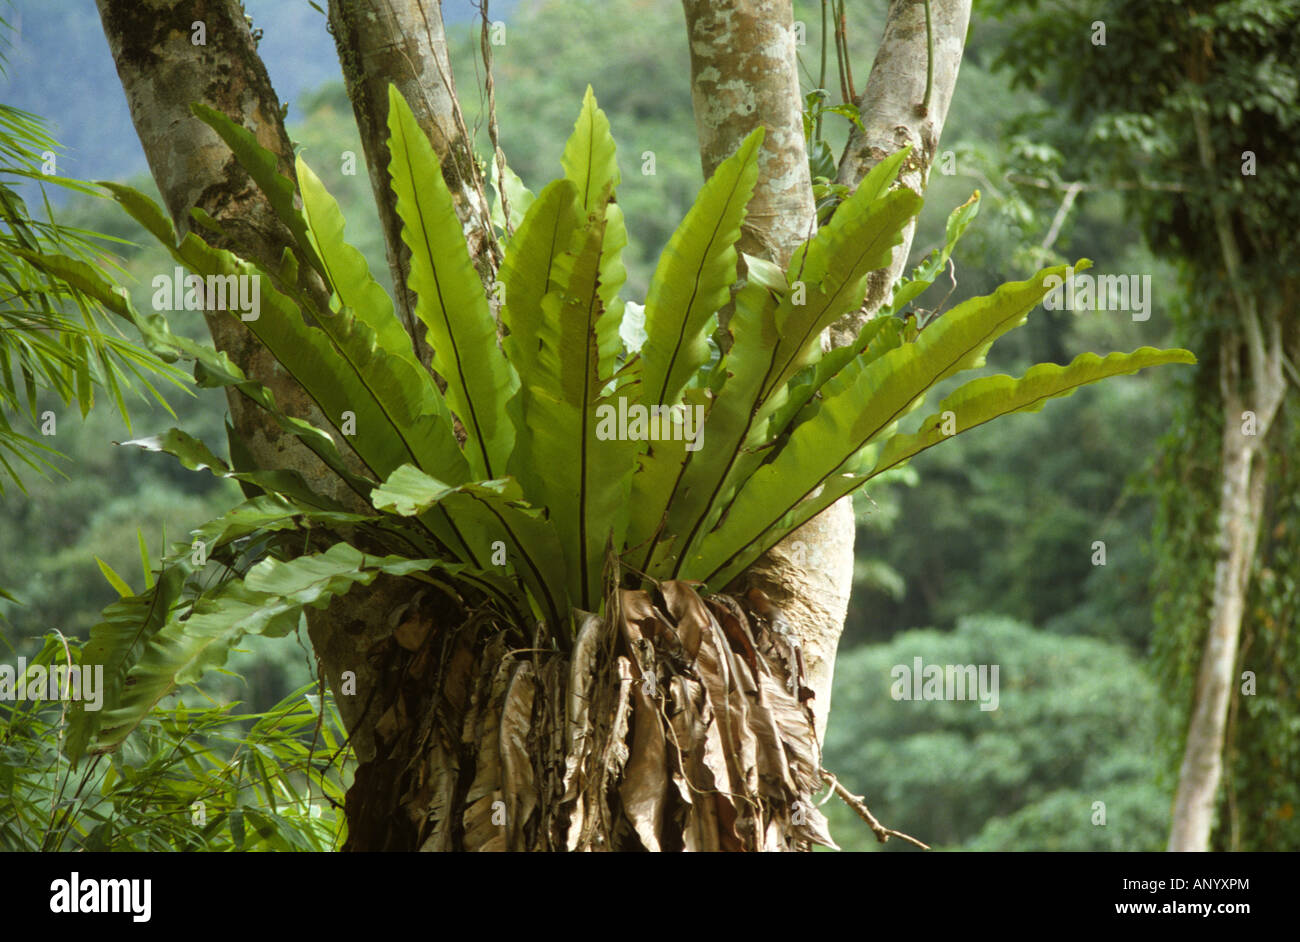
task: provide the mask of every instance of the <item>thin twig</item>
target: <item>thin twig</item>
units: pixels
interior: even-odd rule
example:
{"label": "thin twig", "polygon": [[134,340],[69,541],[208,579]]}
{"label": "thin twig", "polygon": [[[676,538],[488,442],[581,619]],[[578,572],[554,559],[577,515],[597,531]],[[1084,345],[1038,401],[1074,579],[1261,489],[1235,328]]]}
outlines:
{"label": "thin twig", "polygon": [[838,780],[834,774],[823,768],[821,772],[825,781],[831,785],[834,792],[864,821],[870,826],[880,843],[885,843],[891,837],[899,838],[925,850],[931,850],[930,846],[906,834],[887,827],[880,823],[867,807],[863,796],[852,795]]}
{"label": "thin twig", "polygon": [[1290,359],[1284,353],[1281,358],[1281,362],[1288,377],[1296,384],[1297,388],[1300,388],[1300,373]]}
{"label": "thin twig", "polygon": [[852,72],[850,51],[847,36],[847,20],[845,9],[844,0],[840,0],[840,27],[843,40],[843,50],[846,78],[849,94],[848,104],[856,104],[857,100],[856,90]]}
{"label": "thin twig", "polygon": [[841,89],[841,95],[844,103],[853,104],[854,100],[847,81],[847,55],[846,40],[843,30],[842,3],[837,3],[834,11],[837,66]]}
{"label": "thin twig", "polygon": [[1093,183],[1057,181],[1015,173],[1008,173],[1005,178],[1008,182],[1045,189],[1064,191],[1074,188],[1084,192],[1119,190],[1142,190],[1180,192],[1189,192],[1189,187],[1183,184],[1157,181],[1128,181],[1120,180],[1104,183]]}
{"label": "thin twig", "polygon": [[482,24],[481,35],[481,52],[485,70],[485,85],[487,101],[488,133],[494,152],[494,161],[497,172],[498,194],[504,222],[504,229],[507,240],[513,235],[513,228],[510,221],[510,208],[507,194],[505,156],[499,141],[499,131],[496,111],[490,35],[490,26],[488,16],[489,0],[482,0],[481,13]]}
{"label": "thin twig", "polygon": [[822,127],[823,105],[826,97],[825,88],[827,57],[827,8],[828,0],[821,0],[821,33],[820,64],[817,88],[823,92],[823,96],[819,104],[816,116],[814,136],[814,140],[820,141],[822,137]]}
{"label": "thin twig", "polygon": [[1078,181],[1070,184],[1066,191],[1064,198],[1051,223],[1048,231],[1039,248],[1044,254],[1048,253],[1054,244],[1082,186]]}
{"label": "thin twig", "polygon": [[928,115],[932,94],[934,71],[934,59],[935,55],[931,5],[930,0],[924,0],[926,23],[927,53],[927,63],[926,84],[923,101],[920,110],[921,116],[924,117]]}

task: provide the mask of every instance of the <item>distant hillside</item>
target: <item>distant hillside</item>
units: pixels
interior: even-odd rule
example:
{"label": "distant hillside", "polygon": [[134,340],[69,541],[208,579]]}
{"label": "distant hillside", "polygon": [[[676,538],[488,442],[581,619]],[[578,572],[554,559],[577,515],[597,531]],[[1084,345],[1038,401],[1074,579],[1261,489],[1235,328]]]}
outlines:
{"label": "distant hillside", "polygon": [[[0,14],[11,23],[5,76],[0,79],[0,100],[45,117],[54,136],[64,145],[65,153],[59,164],[60,174],[92,179],[122,179],[147,171],[93,0],[0,0]],[[264,34],[259,47],[279,97],[290,104],[290,121],[302,95],[341,77],[333,42],[326,30],[324,17],[305,0],[245,0],[244,7]],[[448,24],[466,24],[478,15],[473,0],[443,0],[444,18]],[[508,18],[519,0],[496,0],[490,4],[491,18]]]}

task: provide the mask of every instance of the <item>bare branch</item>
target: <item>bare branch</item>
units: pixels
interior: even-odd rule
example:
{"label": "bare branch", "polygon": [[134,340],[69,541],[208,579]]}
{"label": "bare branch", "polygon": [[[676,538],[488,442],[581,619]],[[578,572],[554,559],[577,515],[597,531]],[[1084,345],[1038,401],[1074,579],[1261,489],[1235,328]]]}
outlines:
{"label": "bare branch", "polygon": [[1065,196],[1050,225],[1049,229],[1039,248],[1045,253],[1049,252],[1056,240],[1081,188],[1082,184],[1072,184],[1067,190]]}
{"label": "bare branch", "polygon": [[1102,183],[1089,183],[1081,181],[1056,181],[1022,174],[1008,173],[1005,178],[1009,182],[1044,189],[1063,191],[1076,188],[1081,192],[1100,192],[1120,190],[1139,190],[1181,192],[1188,192],[1190,188],[1184,184],[1156,181],[1138,181],[1119,180]]}
{"label": "bare branch", "polygon": [[[971,0],[933,0],[927,3],[910,0],[891,0],[884,35],[866,86],[857,102],[862,126],[854,128],[840,161],[837,182],[855,189],[867,172],[884,158],[910,144],[913,149],[901,172],[902,183],[920,194],[924,190],[955,87],[971,11]],[[887,298],[906,264],[915,230],[914,222],[905,229],[902,243],[894,251],[891,268],[870,275],[863,309],[842,319],[831,329],[831,346],[840,346],[853,340],[863,323]]]}
{"label": "bare branch", "polygon": [[879,843],[886,843],[890,837],[896,837],[925,850],[931,850],[930,846],[917,839],[899,831],[884,826],[872,813],[865,803],[864,796],[854,796],[841,784],[833,773],[822,768],[823,779],[832,787],[833,793],[839,797],[864,821],[871,827]]}

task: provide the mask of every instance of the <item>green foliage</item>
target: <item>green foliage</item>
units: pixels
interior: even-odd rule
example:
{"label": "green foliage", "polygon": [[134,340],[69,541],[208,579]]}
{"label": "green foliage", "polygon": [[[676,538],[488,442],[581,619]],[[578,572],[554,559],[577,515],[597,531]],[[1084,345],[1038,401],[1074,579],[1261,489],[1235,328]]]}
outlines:
{"label": "green foliage", "polygon": [[[1157,688],[1123,646],[1092,639],[1057,637],[998,616],[974,616],[961,619],[955,632],[907,631],[887,642],[843,653],[837,658],[831,718],[826,739],[826,763],[855,793],[865,792],[868,804],[885,824],[941,848],[976,850],[1159,850],[1163,845],[1170,794],[1151,784],[1156,772]],[[924,665],[998,665],[998,709],[982,711],[978,700],[895,700],[891,695],[897,664],[912,669],[918,656]],[[880,847],[849,810],[833,802],[828,808],[835,832],[848,850]],[[1105,802],[1106,825],[1093,824],[1097,801]],[[892,840],[886,850],[908,846]]]}
{"label": "green foliage", "polygon": [[[1046,8],[1036,1],[1002,0],[995,6],[1018,19],[998,57],[1024,85],[1047,86],[1064,105],[1055,149],[1084,164],[1078,176],[1182,184],[1181,191],[1137,188],[1128,204],[1158,252],[1188,259],[1207,276],[1222,266],[1213,223],[1215,203],[1228,204],[1242,230],[1243,263],[1258,288],[1265,277],[1278,283],[1296,268],[1299,249],[1291,235],[1300,225],[1300,118],[1293,104],[1300,84],[1300,4],[1293,0],[1192,0],[1155,0],[1141,4],[1073,0]],[[1061,68],[1063,48],[1099,61],[1112,79],[1096,83],[1091,69]],[[1204,165],[1193,118],[1205,115],[1211,131],[1209,166]],[[1106,23],[1106,45],[1093,46],[1091,23]],[[1243,173],[1246,152],[1255,153],[1260,163],[1256,174]],[[1206,276],[1202,288],[1218,297],[1223,281]]]}
{"label": "green foliage", "polygon": [[[166,408],[166,404],[150,380],[162,379],[184,389],[183,375],[108,328],[105,308],[77,285],[34,263],[34,256],[54,252],[112,268],[112,262],[98,241],[106,237],[56,222],[43,185],[47,183],[77,192],[87,192],[85,184],[41,172],[46,153],[53,156],[59,146],[46,134],[40,117],[0,104],[0,454],[0,496],[7,477],[25,491],[19,468],[23,466],[44,475],[56,470],[53,461],[63,456],[34,433],[49,436],[45,412],[58,421],[58,412],[47,407],[55,400],[65,408],[75,403],[83,420],[91,411],[97,388],[110,396],[124,423],[130,425],[126,395],[147,395]],[[46,219],[33,216],[16,188],[22,180],[40,181]],[[31,435],[19,430],[30,422]]]}
{"label": "green foliage", "polygon": [[762,144],[764,129],[758,127],[741,145],[735,154],[720,164],[664,250],[652,281],[645,307],[646,342],[640,347],[642,400],[648,403],[678,402],[684,387],[709,360],[710,352],[707,340],[716,327],[714,314],[730,301],[729,291],[737,270],[736,240],[759,174],[755,152]]}
{"label": "green foliage", "polygon": [[[121,601],[126,610],[103,627],[92,631],[88,649],[93,655],[102,650],[118,682],[106,686],[109,706],[96,715],[82,708],[75,714],[72,742],[82,742],[86,726],[97,730],[96,750],[106,751],[114,749],[161,699],[181,685],[196,683],[207,670],[223,665],[230,650],[246,635],[284,636],[297,630],[304,607],[322,608],[357,584],[368,584],[381,574],[406,575],[430,569],[434,562],[393,557],[370,557],[346,543],[336,543],[323,553],[300,556],[292,560],[263,559],[244,574],[196,600],[179,618],[174,609],[179,601],[181,565],[175,562],[162,573],[176,582],[165,591],[153,590]],[[122,623],[136,626],[135,636],[122,644]],[[130,651],[143,649],[139,656],[128,658]],[[74,758],[80,753],[74,746],[69,748]]]}
{"label": "green foliage", "polygon": [[[147,718],[111,756],[99,756],[77,769],[62,745],[69,729],[60,704],[31,700],[0,702],[0,848],[7,851],[334,850],[343,843],[346,736],[331,697],[313,694],[314,685],[299,689],[266,712],[240,712],[238,702],[197,708],[180,702]],[[31,664],[80,663],[82,651],[52,634]]]}
{"label": "green foliage", "polygon": [[[160,210],[128,187],[109,187],[122,206],[197,273],[262,278],[262,315],[248,326],[309,393],[365,466],[365,474],[347,471],[330,435],[274,412],[285,429],[310,444],[377,512],[344,518],[300,497],[301,481],[256,480],[272,501],[235,508],[240,520],[208,529],[225,566],[235,566],[236,539],[272,533],[282,541],[272,557],[194,597],[193,579],[177,577],[118,605],[152,606],[149,632],[128,638],[108,623],[91,635],[97,658],[112,664],[117,685],[103,718],[83,714],[97,751],[111,750],[175,684],[193,681],[246,632],[287,633],[304,610],[377,575],[441,569],[442,577],[483,590],[508,618],[542,617],[565,645],[571,611],[600,607],[612,566],[636,559],[644,577],[694,579],[722,589],[757,557],[835,499],[863,487],[937,441],[928,428],[903,438],[898,424],[939,382],[982,365],[993,342],[1025,321],[1063,267],[965,302],[921,328],[886,317],[867,323],[850,356],[822,354],[820,333],[860,303],[868,274],[884,265],[921,203],[908,189],[891,187],[906,152],[882,162],[794,256],[788,271],[749,259],[750,281],[736,298],[730,347],[721,355],[706,339],[736,277],[735,242],[756,171],[759,138],[751,136],[705,187],[673,238],[651,286],[641,353],[626,349],[621,334],[624,229],[614,197],[619,175],[609,124],[589,90],[562,160],[566,182],[551,185],[528,207],[507,247],[504,350],[431,147],[401,96],[390,94],[390,169],[412,261],[410,284],[447,388],[444,404],[391,324],[392,310],[355,252],[343,245],[341,216],[308,172],[302,211],[294,208],[270,157],[220,113],[197,110],[253,169],[298,243],[272,268],[209,247],[192,233],[179,243]],[[1039,367],[1017,382],[1002,376],[975,381],[945,401],[959,416],[956,434],[1010,412],[1029,411],[1088,382],[1162,363],[1191,361],[1187,352],[1148,350],[1080,359],[1067,368]],[[209,353],[172,343],[218,379],[274,411],[266,391]],[[187,464],[229,474],[202,445],[174,432],[148,447],[177,453]],[[284,540],[292,522],[342,539],[323,554],[300,556]],[[316,268],[336,295],[327,313],[297,288],[300,260]],[[621,427],[630,404],[663,412],[658,435]],[[361,533],[400,556],[375,559],[351,547]],[[166,562],[163,572],[192,569],[182,546]],[[507,548],[502,577],[488,571],[485,557]],[[949,253],[968,217],[958,212],[945,251]],[[943,265],[936,260],[916,276],[926,284]],[[682,407],[693,410],[680,425],[667,420]],[[465,436],[458,450],[450,415]]]}
{"label": "green foliage", "polygon": [[[446,380],[446,404],[460,418],[468,437],[465,453],[473,477],[490,479],[503,471],[514,442],[515,428],[507,419],[505,406],[518,387],[519,379],[496,345],[496,331],[485,295],[473,266],[449,190],[442,179],[439,161],[413,114],[394,87],[389,87],[390,169],[398,213],[403,221],[402,236],[411,252],[410,289],[417,294],[416,315],[428,328],[427,339],[434,351],[433,368]],[[447,469],[421,461],[413,454],[420,466],[447,479]],[[385,476],[394,469],[371,466],[377,473]],[[443,442],[451,441],[449,424],[442,432]],[[460,484],[460,476],[448,480]]]}
{"label": "green foliage", "polygon": [[[568,138],[561,130],[573,126],[572,103],[581,99],[588,84],[600,90],[602,108],[616,124],[621,175],[617,205],[625,217],[629,241],[620,258],[627,271],[626,298],[642,302],[662,249],[702,183],[699,154],[691,112],[689,53],[682,39],[682,13],[676,5],[623,0],[593,2],[520,4],[508,18],[508,42],[492,49],[496,101],[502,144],[511,169],[534,191],[540,193],[564,151]],[[482,75],[479,28],[448,29],[448,42],[455,76]],[[462,95],[467,126],[476,132],[484,166],[493,154],[485,131],[487,119],[484,95]],[[520,204],[511,196],[512,215],[520,212]]]}
{"label": "green foliage", "polygon": [[[998,58],[1018,79],[1045,94],[1055,114],[1035,121],[1055,178],[1119,181],[1133,189],[1124,206],[1157,253],[1176,266],[1189,298],[1178,324],[1182,343],[1208,354],[1180,390],[1182,401],[1162,445],[1154,533],[1155,662],[1168,699],[1166,775],[1176,775],[1213,600],[1216,560],[1213,545],[1222,473],[1218,442],[1240,417],[1225,414],[1218,352],[1224,335],[1248,336],[1254,314],[1244,315],[1238,297],[1247,297],[1249,309],[1279,318],[1291,380],[1297,355],[1296,277],[1300,254],[1294,235],[1300,221],[1300,116],[1293,105],[1300,82],[1300,4],[1293,0],[1155,0],[1145,4],[1067,2],[1046,6],[1003,0],[995,6],[1015,23]],[[1294,641],[1280,626],[1296,620],[1291,594],[1270,561],[1292,553],[1294,468],[1279,456],[1292,450],[1296,390],[1293,385],[1259,458],[1267,464],[1267,495],[1250,596],[1242,621],[1241,671],[1268,678],[1253,695],[1233,692],[1215,846],[1237,850],[1295,850],[1300,834],[1293,821],[1297,767],[1292,744],[1298,721],[1292,678],[1282,665],[1294,662]],[[1067,45],[1105,64],[1108,82],[1091,81],[1091,70],[1061,67]],[[1222,232],[1232,233],[1240,272],[1225,265]],[[1089,46],[1094,21],[1107,25],[1105,46]]]}

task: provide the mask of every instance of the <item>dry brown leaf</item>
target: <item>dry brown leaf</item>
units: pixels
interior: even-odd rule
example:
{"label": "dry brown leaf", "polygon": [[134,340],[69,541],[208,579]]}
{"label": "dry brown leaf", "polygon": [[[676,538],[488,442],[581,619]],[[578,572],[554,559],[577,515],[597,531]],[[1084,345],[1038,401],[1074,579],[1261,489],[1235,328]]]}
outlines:
{"label": "dry brown leaf", "polygon": [[506,815],[505,833],[507,845],[513,850],[528,819],[537,806],[538,800],[529,745],[532,729],[532,717],[536,687],[532,662],[524,661],[516,666],[507,691],[500,728],[500,754]]}
{"label": "dry brown leaf", "polygon": [[432,620],[427,617],[417,614],[413,614],[405,619],[393,632],[393,636],[398,645],[408,651],[415,652],[422,647],[432,628]]}
{"label": "dry brown leaf", "polygon": [[668,779],[667,762],[667,746],[657,704],[646,695],[645,686],[637,682],[633,687],[633,726],[630,756],[624,770],[624,779],[619,791],[624,811],[641,842],[649,851],[661,850],[659,835],[661,831]]}

